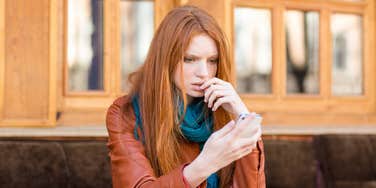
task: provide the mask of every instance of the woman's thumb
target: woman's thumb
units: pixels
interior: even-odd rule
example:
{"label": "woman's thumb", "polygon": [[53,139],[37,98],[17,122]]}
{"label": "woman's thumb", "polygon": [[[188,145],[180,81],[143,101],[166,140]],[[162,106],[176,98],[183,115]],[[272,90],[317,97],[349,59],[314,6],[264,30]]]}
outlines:
{"label": "woman's thumb", "polygon": [[227,134],[234,128],[235,122],[236,121],[232,120],[229,122],[224,126],[220,129],[214,133],[212,134],[215,134],[215,137],[219,138],[223,137]]}

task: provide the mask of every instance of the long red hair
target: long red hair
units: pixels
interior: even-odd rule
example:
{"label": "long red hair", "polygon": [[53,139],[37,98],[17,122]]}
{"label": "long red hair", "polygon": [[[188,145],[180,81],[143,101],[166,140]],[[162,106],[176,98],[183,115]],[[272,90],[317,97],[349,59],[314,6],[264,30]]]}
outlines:
{"label": "long red hair", "polygon": [[[174,9],[164,18],[153,37],[146,60],[141,68],[137,71],[130,75],[129,80],[132,84],[130,89],[129,96],[138,95],[145,140],[145,150],[147,158],[149,159],[156,175],[160,176],[169,172],[183,163],[181,159],[181,150],[180,145],[183,137],[176,119],[177,110],[175,98],[186,90],[184,88],[178,89],[174,83],[174,71],[178,68],[182,69],[180,64],[193,36],[204,33],[211,37],[215,42],[217,47],[219,60],[216,77],[232,83],[232,67],[230,61],[230,53],[227,40],[223,32],[213,17],[203,10],[193,6],[183,6]],[[231,120],[231,116],[220,107],[213,115],[214,121],[214,130],[218,130]],[[220,181],[220,186],[224,187],[231,183],[234,164],[232,164],[219,171]],[[129,108],[131,104],[128,96],[128,101],[123,108]],[[180,95],[186,105],[187,100],[185,95]]]}

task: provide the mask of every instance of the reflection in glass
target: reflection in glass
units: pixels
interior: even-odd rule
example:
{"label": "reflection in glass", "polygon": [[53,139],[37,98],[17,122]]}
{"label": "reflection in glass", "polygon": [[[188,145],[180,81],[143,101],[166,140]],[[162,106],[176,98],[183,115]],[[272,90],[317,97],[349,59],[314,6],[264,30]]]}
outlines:
{"label": "reflection in glass", "polygon": [[139,66],[143,64],[145,59],[153,36],[154,28],[154,3],[151,1],[134,1],[124,0],[120,2],[121,14],[121,75],[122,90],[125,91],[128,89],[128,75],[136,70]]}
{"label": "reflection in glass", "polygon": [[361,95],[363,90],[362,85],[363,81],[362,62],[363,59],[362,54],[363,53],[362,46],[362,17],[357,15],[347,14],[333,14],[331,17],[331,22],[332,42],[333,46],[332,53],[333,60],[332,65],[332,95]]}
{"label": "reflection in glass", "polygon": [[235,57],[237,76],[237,91],[244,93],[258,93],[260,94],[271,93],[271,81],[272,59],[271,25],[271,12],[265,9],[243,8],[235,8]]}
{"label": "reflection in glass", "polygon": [[287,93],[304,93],[315,94],[319,93],[319,17],[319,13],[311,11],[306,12],[293,10],[290,10],[285,13],[286,47],[287,79],[286,81]]}
{"label": "reflection in glass", "polygon": [[68,0],[68,16],[67,25],[68,29],[67,44],[68,81],[68,87],[69,91],[103,90],[103,14],[103,0]]}

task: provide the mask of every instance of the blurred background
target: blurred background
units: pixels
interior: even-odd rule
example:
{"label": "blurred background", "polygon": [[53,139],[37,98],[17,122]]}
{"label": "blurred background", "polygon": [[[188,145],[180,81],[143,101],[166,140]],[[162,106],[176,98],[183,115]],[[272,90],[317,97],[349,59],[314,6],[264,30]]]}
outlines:
{"label": "blurred background", "polygon": [[375,63],[376,15],[376,2],[372,0],[32,0],[0,0],[0,187],[111,187],[111,177],[106,145],[107,135],[105,124],[106,110],[116,98],[127,94],[129,87],[127,76],[143,64],[154,32],[165,15],[175,7],[188,4],[203,8],[213,16],[227,35],[231,48],[235,87],[250,110],[263,115],[263,126],[266,162],[265,167],[268,187],[376,187],[376,67]]}

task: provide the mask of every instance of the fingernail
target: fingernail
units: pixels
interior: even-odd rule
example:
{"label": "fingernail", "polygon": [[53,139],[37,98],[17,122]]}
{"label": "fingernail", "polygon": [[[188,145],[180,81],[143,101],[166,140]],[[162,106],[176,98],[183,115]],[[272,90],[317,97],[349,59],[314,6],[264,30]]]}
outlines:
{"label": "fingernail", "polygon": [[234,127],[235,125],[235,121],[233,119],[230,124],[231,127]]}

